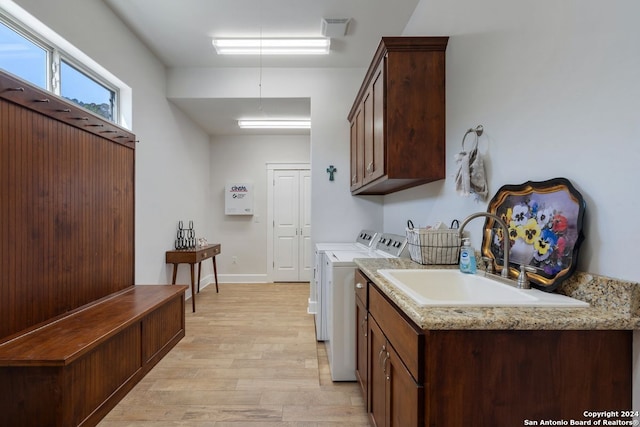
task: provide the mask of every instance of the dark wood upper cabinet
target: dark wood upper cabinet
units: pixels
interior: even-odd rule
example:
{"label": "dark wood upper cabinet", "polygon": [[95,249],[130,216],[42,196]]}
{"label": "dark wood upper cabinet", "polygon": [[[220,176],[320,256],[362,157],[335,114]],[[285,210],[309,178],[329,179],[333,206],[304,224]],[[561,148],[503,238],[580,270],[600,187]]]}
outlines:
{"label": "dark wood upper cabinet", "polygon": [[374,56],[348,117],[351,127],[351,194],[374,195],[386,194],[445,178],[445,51],[449,37],[383,37]]}

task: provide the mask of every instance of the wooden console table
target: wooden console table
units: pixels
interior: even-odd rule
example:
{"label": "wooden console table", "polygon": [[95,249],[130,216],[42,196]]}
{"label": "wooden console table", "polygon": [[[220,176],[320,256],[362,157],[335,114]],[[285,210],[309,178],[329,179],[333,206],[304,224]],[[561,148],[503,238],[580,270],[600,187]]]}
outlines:
{"label": "wooden console table", "polygon": [[173,263],[173,271],[172,284],[176,283],[178,265],[182,263],[190,264],[191,277],[192,309],[194,313],[196,311],[195,304],[195,296],[194,265],[198,262],[197,292],[199,293],[201,269],[201,261],[212,258],[216,288],[216,292],[218,292],[218,284],[216,260],[215,256],[221,253],[221,244],[211,244],[206,246],[194,249],[166,251],[166,263]]}

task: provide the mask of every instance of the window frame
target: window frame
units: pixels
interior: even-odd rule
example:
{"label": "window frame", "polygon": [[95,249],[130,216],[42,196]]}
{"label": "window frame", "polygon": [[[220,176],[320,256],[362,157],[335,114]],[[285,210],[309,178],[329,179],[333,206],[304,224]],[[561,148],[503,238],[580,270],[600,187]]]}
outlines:
{"label": "window frame", "polygon": [[[93,70],[91,65],[87,65],[83,61],[64,51],[54,43],[46,40],[28,27],[6,13],[0,7],[0,22],[8,28],[46,52],[46,89],[58,96],[62,97],[61,92],[61,66],[63,61],[80,73],[110,91],[114,92],[114,101],[112,104],[112,120],[99,115],[104,119],[119,125],[124,126],[124,117],[121,113],[121,105],[123,97],[121,95],[122,85],[116,84],[106,79],[101,75]],[[81,105],[77,104],[79,108],[83,108]]]}
{"label": "window frame", "polygon": [[[14,21],[10,20],[1,14],[0,15],[0,23],[2,24],[15,33],[41,49],[46,53],[45,66],[45,83],[47,87],[43,88],[53,92],[51,88],[52,78],[52,48],[43,41],[32,33],[28,31],[21,25]],[[24,80],[26,80],[21,76],[17,76]]]}
{"label": "window frame", "polygon": [[[120,97],[118,88],[108,84],[102,79],[101,79],[89,70],[82,64],[70,57],[63,55],[58,51],[54,55],[59,58],[55,64],[57,68],[57,95],[62,96],[61,91],[62,90],[61,73],[62,62],[65,62],[69,66],[75,69],[75,70],[104,88],[113,93],[113,100],[110,101],[112,110],[111,112],[113,119],[110,119],[100,116],[112,122],[117,123],[115,119],[119,117],[119,108],[118,108]],[[52,65],[52,71],[53,69],[53,63]]]}

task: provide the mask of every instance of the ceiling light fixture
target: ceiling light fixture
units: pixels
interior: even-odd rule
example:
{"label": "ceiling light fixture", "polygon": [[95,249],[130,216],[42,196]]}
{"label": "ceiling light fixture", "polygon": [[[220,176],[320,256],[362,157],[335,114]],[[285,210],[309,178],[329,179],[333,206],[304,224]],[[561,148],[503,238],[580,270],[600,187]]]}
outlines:
{"label": "ceiling light fixture", "polygon": [[239,55],[301,55],[328,54],[330,49],[330,38],[301,38],[297,39],[289,38],[257,38],[253,39],[247,38],[239,38],[237,39],[225,38],[212,39],[212,43],[218,54]]}
{"label": "ceiling light fixture", "polygon": [[238,121],[238,127],[245,129],[310,129],[311,126],[310,119],[300,119],[302,120],[294,119],[289,120],[277,119],[242,119]]}

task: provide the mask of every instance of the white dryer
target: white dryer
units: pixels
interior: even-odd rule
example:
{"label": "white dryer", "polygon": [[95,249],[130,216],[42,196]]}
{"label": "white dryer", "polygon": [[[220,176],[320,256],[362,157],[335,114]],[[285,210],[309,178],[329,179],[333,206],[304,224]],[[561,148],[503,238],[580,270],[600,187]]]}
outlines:
{"label": "white dryer", "polygon": [[337,381],[355,381],[355,337],[356,329],[354,280],[356,265],[353,260],[357,258],[384,258],[408,256],[405,236],[382,233],[376,243],[376,247],[366,251],[341,250],[327,251],[324,255],[324,267],[322,287],[326,292],[326,301],[323,314],[326,318],[327,334],[325,341],[332,380]]}
{"label": "white dryer", "polygon": [[323,303],[326,297],[326,291],[323,291],[322,284],[322,280],[324,268],[323,257],[327,251],[338,250],[357,251],[366,252],[372,249],[378,233],[374,231],[363,229],[357,236],[354,242],[318,243],[315,246],[315,256],[314,277],[310,284],[310,295],[308,303],[308,312],[315,315],[316,331],[316,336],[318,341],[324,341],[327,337],[326,316],[322,315],[322,309]]}

